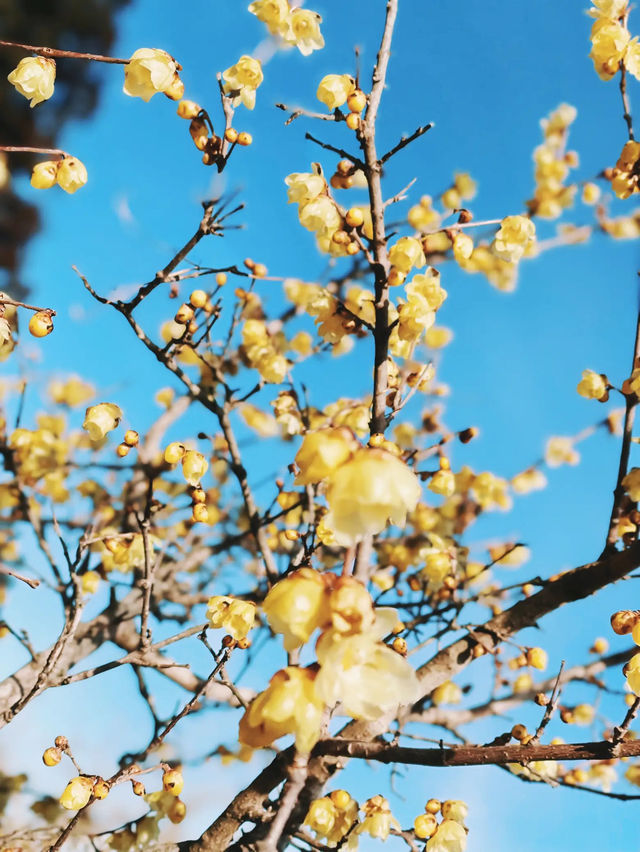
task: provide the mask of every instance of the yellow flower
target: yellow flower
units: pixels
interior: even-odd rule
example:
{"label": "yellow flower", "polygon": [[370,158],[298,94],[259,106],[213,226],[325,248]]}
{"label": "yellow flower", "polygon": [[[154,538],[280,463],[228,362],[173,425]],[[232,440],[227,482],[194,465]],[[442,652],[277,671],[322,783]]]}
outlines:
{"label": "yellow flower", "polygon": [[581,457],[574,447],[574,442],[571,437],[557,436],[553,436],[547,442],[545,452],[545,461],[549,467],[557,467],[563,464],[577,465]]}
{"label": "yellow flower", "polygon": [[475,197],[477,190],[477,186],[475,182],[468,173],[455,173],[454,178],[454,186],[462,199],[469,200],[473,199]]}
{"label": "yellow flower", "polygon": [[329,601],[327,591],[327,582],[324,576],[310,568],[301,568],[274,585],[264,600],[263,609],[272,630],[283,635],[285,650],[291,651],[307,642],[313,632],[318,628],[322,628],[330,623]]}
{"label": "yellow flower", "polygon": [[235,640],[245,638],[254,625],[256,608],[253,603],[226,596],[214,596],[209,599],[206,615],[211,627],[215,629],[225,629]]}
{"label": "yellow flower", "polygon": [[112,403],[100,403],[86,409],[85,418],[83,423],[83,427],[89,434],[90,439],[95,442],[103,439],[107,433],[115,429],[121,421],[123,415],[121,409],[116,405]]}
{"label": "yellow flower", "polygon": [[427,841],[426,848],[426,852],[465,852],[467,841],[467,835],[464,827],[454,820],[448,819],[444,819],[440,824],[432,838]]}
{"label": "yellow flower", "polygon": [[617,20],[623,15],[627,8],[628,4],[628,0],[592,0],[593,8],[589,10],[589,14],[593,17],[604,17],[613,20]]}
{"label": "yellow flower", "polygon": [[249,403],[243,403],[240,409],[240,414],[247,425],[261,437],[273,437],[279,433],[278,423],[272,415]]}
{"label": "yellow flower", "polygon": [[66,157],[59,162],[56,176],[56,180],[59,186],[67,193],[72,194],[87,183],[88,176],[86,168],[80,160],[74,157]]}
{"label": "yellow flower", "polygon": [[288,29],[290,12],[288,0],[255,0],[248,7],[249,12],[253,14],[261,21],[266,24],[271,34],[276,35],[281,34]]}
{"label": "yellow flower", "polygon": [[625,476],[622,481],[622,486],[626,492],[634,502],[640,501],[640,468],[634,467]]}
{"label": "yellow flower", "polygon": [[596,71],[600,79],[607,81],[612,79],[617,73],[630,39],[630,35],[627,29],[616,21],[598,17],[594,23],[591,30],[592,49],[589,55],[593,62]]}
{"label": "yellow flower", "polygon": [[321,175],[314,173],[292,173],[285,178],[285,182],[289,188],[287,192],[289,203],[305,204],[313,200],[325,192],[326,188],[326,183],[324,179]]}
{"label": "yellow flower", "polygon": [[623,59],[624,65],[627,71],[640,81],[640,43],[636,36],[627,46]]}
{"label": "yellow flower", "polygon": [[348,460],[359,446],[351,430],[345,427],[325,428],[307,433],[295,458],[295,462],[299,469],[295,481],[295,485],[306,485],[316,483],[327,477]]}
{"label": "yellow flower", "polygon": [[374,621],[374,613],[373,602],[369,593],[364,585],[354,577],[344,576],[337,579],[329,597],[329,606],[332,626],[334,630],[343,635],[361,632],[371,627]]}
{"label": "yellow flower", "polygon": [[29,99],[31,108],[53,96],[56,73],[56,64],[53,59],[36,56],[23,58],[7,78],[20,94]]}
{"label": "yellow flower", "polygon": [[420,243],[417,239],[410,237],[402,237],[389,249],[389,261],[393,267],[404,273],[409,273],[413,267],[420,268],[426,264],[426,260]]}
{"label": "yellow flower", "polygon": [[273,676],[267,689],[257,696],[246,711],[239,723],[239,743],[256,748],[268,746],[281,737],[288,734],[294,734],[296,749],[300,752],[308,753],[319,739],[322,714],[324,705],[316,693],[314,682],[317,676],[312,670],[295,667],[288,667],[279,671]]}
{"label": "yellow flower", "polygon": [[502,220],[501,226],[495,237],[492,248],[495,254],[502,259],[511,262],[516,262],[535,244],[535,226],[531,219],[524,216],[509,216]]}
{"label": "yellow flower", "polygon": [[355,80],[349,75],[345,74],[341,75],[334,74],[330,74],[323,77],[318,87],[316,95],[319,101],[327,106],[330,112],[341,106],[346,102],[350,94],[355,91]]}
{"label": "yellow flower", "polygon": [[392,815],[387,799],[380,795],[376,795],[363,804],[362,809],[365,813],[365,817],[356,830],[358,834],[366,832],[372,837],[384,841],[388,838],[392,826],[399,831],[401,827],[397,821]]}
{"label": "yellow flower", "polygon": [[87,401],[96,394],[93,386],[76,377],[71,377],[64,382],[59,380],[52,381],[48,389],[49,394],[51,398],[55,403],[72,407],[79,405]]}
{"label": "yellow flower", "polygon": [[517,494],[523,495],[538,490],[544,489],[548,483],[544,473],[536,468],[531,468],[527,470],[515,475],[512,479],[510,483],[512,490]]}
{"label": "yellow flower", "polygon": [[86,776],[78,776],[70,780],[59,800],[61,806],[69,810],[79,810],[87,805],[92,795],[95,778]]}
{"label": "yellow flower", "polygon": [[[324,838],[328,847],[332,848],[338,846],[340,842],[351,830],[358,819],[358,804],[345,790],[332,792],[330,796],[323,797],[312,802],[303,823],[316,833],[316,839]],[[346,850],[357,847],[350,845],[351,835],[344,848]]]}
{"label": "yellow flower", "polygon": [[175,60],[164,50],[152,48],[140,48],[134,52],[124,69],[125,73],[125,80],[123,88],[124,93],[133,97],[139,97],[147,103],[155,93],[165,92],[171,88],[177,74],[177,66]]}
{"label": "yellow flower", "polygon": [[607,382],[604,376],[588,369],[582,372],[582,378],[577,387],[577,393],[587,399],[594,399],[599,400],[607,394]]}
{"label": "yellow flower", "polygon": [[299,220],[302,226],[308,230],[314,232],[320,236],[331,235],[342,226],[342,218],[334,202],[327,196],[320,196],[300,206],[299,211]]}
{"label": "yellow flower", "polygon": [[436,706],[444,704],[455,704],[460,703],[462,696],[462,691],[458,685],[451,681],[446,681],[436,687],[431,696],[432,703]]}
{"label": "yellow flower", "polygon": [[421,490],[417,477],[400,459],[381,449],[362,448],[355,453],[352,458],[331,474],[328,480],[327,497],[329,512],[325,518],[325,525],[334,532],[337,542],[343,545],[354,544],[365,536],[377,534],[384,529],[388,521],[399,526],[404,526],[407,512],[412,511],[417,504]]}
{"label": "yellow flower", "polygon": [[193,486],[198,485],[200,481],[207,471],[209,464],[204,455],[197,451],[191,450],[187,450],[182,459],[182,471],[185,478],[188,483]]}
{"label": "yellow flower", "polygon": [[292,11],[289,20],[289,27],[284,37],[287,42],[297,46],[301,54],[305,56],[309,55],[315,50],[323,48],[325,43],[320,30],[322,19],[320,15],[313,11],[297,8]]}
{"label": "yellow flower", "polygon": [[441,810],[444,820],[452,820],[462,825],[463,826],[468,814],[468,806],[463,800],[448,800],[442,803]]}
{"label": "yellow flower", "polygon": [[432,492],[448,497],[452,496],[455,491],[455,477],[452,471],[448,470],[439,470],[430,479],[428,487]]}
{"label": "yellow flower", "polygon": [[47,189],[53,187],[56,182],[58,169],[61,161],[45,161],[36,164],[33,168],[30,182],[33,187],[39,189]]}
{"label": "yellow flower", "polygon": [[453,235],[453,252],[455,260],[459,263],[462,263],[471,257],[474,247],[472,238],[467,234],[459,232]]}
{"label": "yellow flower", "polygon": [[81,577],[81,587],[84,594],[92,594],[96,592],[100,583],[100,575],[95,571],[86,571]]}
{"label": "yellow flower", "polygon": [[483,509],[490,510],[497,506],[502,509],[507,511],[511,506],[511,500],[507,493],[508,485],[507,481],[488,472],[484,472],[474,477],[471,487],[471,491],[474,498]]}
{"label": "yellow flower", "polygon": [[241,103],[251,110],[255,108],[256,90],[263,81],[263,73],[260,61],[244,54],[235,64],[224,71],[222,75],[225,81],[224,92],[231,96],[233,107],[237,106]]}
{"label": "yellow flower", "polygon": [[419,698],[420,688],[416,674],[412,667],[405,659],[379,640],[392,632],[398,621],[396,611],[391,609],[377,609],[374,624],[365,631],[348,636],[331,629],[322,634],[317,643],[316,650],[320,671],[316,680],[316,693],[331,707],[339,703],[341,712],[355,719],[372,720],[402,704],[411,704]]}

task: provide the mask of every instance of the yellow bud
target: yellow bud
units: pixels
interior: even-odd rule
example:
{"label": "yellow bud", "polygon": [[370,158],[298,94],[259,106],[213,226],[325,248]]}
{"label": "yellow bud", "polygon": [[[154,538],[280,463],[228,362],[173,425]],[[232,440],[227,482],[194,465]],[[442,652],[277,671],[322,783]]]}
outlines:
{"label": "yellow bud", "polygon": [[284,537],[289,541],[295,541],[299,539],[299,534],[296,530],[290,529],[284,530]]}
{"label": "yellow bud", "polygon": [[347,105],[352,113],[361,113],[365,108],[367,104],[367,96],[359,89],[357,89],[347,97]]}
{"label": "yellow bud", "polygon": [[94,781],[93,792],[93,796],[97,799],[104,799],[108,795],[110,788],[107,782],[103,778],[99,777]]}
{"label": "yellow bud", "polygon": [[170,793],[176,797],[180,795],[184,785],[184,780],[181,772],[177,769],[169,769],[164,772],[162,777],[164,791]]}
{"label": "yellow bud", "polygon": [[178,104],[177,113],[179,117],[190,120],[195,119],[201,111],[200,105],[193,101],[184,99]]}
{"label": "yellow bud", "polygon": [[227,141],[232,144],[238,141],[238,131],[233,128],[234,127],[230,127],[225,130],[224,136]]}
{"label": "yellow bud", "polygon": [[609,644],[607,640],[603,638],[597,638],[594,642],[591,650],[593,654],[602,655],[606,653],[609,647]]}
{"label": "yellow bud", "polygon": [[356,113],[352,112],[347,115],[345,120],[348,128],[354,131],[358,130],[360,126],[360,116]]}
{"label": "yellow bud", "polygon": [[351,796],[347,791],[339,789],[332,792],[329,797],[337,809],[341,810],[345,810],[351,802]]}
{"label": "yellow bud", "polygon": [[59,165],[59,161],[45,161],[35,165],[32,171],[30,182],[33,187],[39,189],[47,189],[53,187],[57,181],[57,173]]}
{"label": "yellow bud", "polygon": [[130,452],[131,447],[124,443],[120,443],[116,449],[116,453],[120,458],[124,458]]}
{"label": "yellow bud", "polygon": [[427,802],[425,806],[425,810],[427,813],[435,815],[440,811],[441,807],[441,801],[434,798],[430,798]]}
{"label": "yellow bud", "polygon": [[402,656],[406,656],[408,651],[408,647],[405,639],[401,637],[396,637],[393,641],[392,646],[393,650],[400,654]]}
{"label": "yellow bud", "polygon": [[421,839],[431,838],[436,833],[438,826],[435,816],[430,813],[419,814],[414,821],[414,831],[417,837]]}
{"label": "yellow bud", "polygon": [[209,517],[209,513],[208,508],[205,503],[197,503],[193,506],[192,513],[192,517],[195,522],[208,523]]}
{"label": "yellow bud", "polygon": [[175,322],[184,325],[188,323],[193,319],[194,313],[193,307],[187,303],[183,303],[180,307],[176,313],[174,318]]}
{"label": "yellow bud", "polygon": [[100,583],[100,575],[95,571],[86,571],[81,577],[81,585],[82,591],[86,594],[92,594],[96,592]]}
{"label": "yellow bud", "polygon": [[164,461],[169,464],[175,464],[182,460],[186,452],[184,445],[178,442],[171,442],[166,448],[164,452]]}
{"label": "yellow bud", "polygon": [[196,289],[190,294],[189,301],[193,308],[204,308],[208,300],[208,297],[205,291],[200,289]]}
{"label": "yellow bud", "polygon": [[237,144],[241,146],[251,146],[253,139],[251,134],[247,132],[239,132],[237,139]]}
{"label": "yellow bud", "polygon": [[637,612],[626,610],[615,612],[611,617],[611,625],[614,632],[619,635],[624,635],[632,632],[633,628],[638,621],[639,617]]}
{"label": "yellow bud", "polygon": [[359,227],[363,224],[364,220],[364,215],[362,210],[357,207],[353,207],[348,210],[345,217],[346,222],[349,227],[355,228]]}
{"label": "yellow bud", "polygon": [[43,763],[47,766],[50,767],[54,766],[60,763],[62,756],[62,752],[60,748],[54,747],[48,747],[44,752],[42,756]]}
{"label": "yellow bud", "polygon": [[94,778],[86,776],[77,776],[68,783],[59,801],[62,807],[69,810],[79,810],[87,805],[92,795],[94,782]]}
{"label": "yellow bud", "polygon": [[132,787],[133,793],[137,796],[145,796],[145,789],[144,785],[141,781],[137,780],[132,780]]}
{"label": "yellow bud", "polygon": [[181,799],[176,799],[170,806],[167,811],[167,815],[170,821],[174,824],[180,824],[184,819],[187,811],[185,803]]}
{"label": "yellow bud", "polygon": [[526,655],[528,665],[539,670],[546,670],[548,659],[546,651],[539,647],[529,648]]}
{"label": "yellow bud", "polygon": [[53,322],[51,314],[46,311],[37,311],[30,319],[28,327],[30,332],[34,337],[41,338],[46,336],[53,331]]}
{"label": "yellow bud", "polygon": [[137,446],[139,442],[139,434],[134,430],[126,430],[124,437],[124,443],[131,447]]}
{"label": "yellow bud", "polygon": [[515,739],[521,741],[526,737],[528,733],[525,725],[521,724],[517,724],[512,727],[511,732],[511,736]]}
{"label": "yellow bud", "polygon": [[222,272],[218,272],[216,276],[216,284],[219,286],[223,286],[225,285],[227,281],[227,277],[226,273]]}

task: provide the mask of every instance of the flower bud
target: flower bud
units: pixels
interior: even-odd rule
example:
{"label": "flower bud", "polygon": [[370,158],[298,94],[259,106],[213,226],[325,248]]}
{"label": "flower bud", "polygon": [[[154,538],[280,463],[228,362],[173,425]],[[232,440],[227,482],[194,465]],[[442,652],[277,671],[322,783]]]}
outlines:
{"label": "flower bud", "polygon": [[59,800],[61,806],[66,809],[71,810],[79,810],[87,805],[92,796],[94,783],[94,778],[87,776],[78,776],[70,780]]}
{"label": "flower bud", "polygon": [[61,760],[62,756],[62,752],[60,748],[54,747],[48,747],[44,752],[42,756],[43,763],[47,766],[50,767],[57,765]]}
{"label": "flower bud", "polygon": [[202,109],[200,105],[193,101],[185,99],[180,101],[178,105],[177,112],[178,116],[184,119],[191,120],[198,116]]}
{"label": "flower bud", "polygon": [[34,337],[41,338],[46,336],[53,331],[53,320],[50,312],[46,311],[39,311],[31,316],[28,327],[29,331]]}
{"label": "flower bud", "polygon": [[103,402],[87,408],[83,425],[83,429],[89,433],[89,436],[92,441],[98,441],[103,439],[107,433],[115,429],[122,419],[122,411],[116,404]]}
{"label": "flower bud", "polygon": [[30,56],[22,59],[14,70],[8,75],[7,79],[21,95],[30,100],[31,108],[53,96],[56,73],[56,62],[52,59],[39,56]]}
{"label": "flower bud", "polygon": [[60,161],[46,161],[36,164],[33,168],[30,182],[33,187],[39,189],[47,189],[53,187],[57,180],[57,173]]}
{"label": "flower bud", "polygon": [[186,449],[182,443],[178,442],[171,442],[166,448],[164,452],[164,461],[169,464],[175,464],[182,460],[186,452]]}
{"label": "flower bud", "polygon": [[639,615],[637,612],[628,610],[624,610],[614,613],[611,617],[611,625],[614,632],[619,635],[624,635],[632,632],[633,628],[639,619]]}
{"label": "flower bud", "polygon": [[181,772],[177,769],[169,769],[164,772],[162,779],[164,791],[170,793],[176,797],[180,795],[184,785],[184,780]]}
{"label": "flower bud", "polygon": [[87,183],[88,176],[86,168],[80,160],[74,157],[65,157],[59,164],[56,177],[58,185],[67,193],[72,194]]}

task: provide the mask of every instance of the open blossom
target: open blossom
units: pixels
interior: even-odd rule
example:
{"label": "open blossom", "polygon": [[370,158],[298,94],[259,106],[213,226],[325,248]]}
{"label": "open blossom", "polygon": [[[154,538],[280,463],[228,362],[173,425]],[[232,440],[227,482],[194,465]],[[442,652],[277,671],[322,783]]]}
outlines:
{"label": "open blossom", "polygon": [[362,448],[329,477],[327,492],[329,512],[325,519],[326,526],[333,531],[339,543],[345,545],[354,544],[367,535],[375,535],[384,529],[388,521],[404,527],[407,512],[412,511],[417,504],[421,490],[419,481],[411,469],[395,456],[381,449]]}
{"label": "open blossom", "polygon": [[289,203],[305,204],[323,194],[326,189],[326,183],[324,179],[321,175],[313,173],[292,173],[285,178],[285,182],[288,187],[287,194]]}
{"label": "open blossom", "polygon": [[516,215],[504,218],[496,235],[492,246],[493,250],[498,257],[511,262],[516,262],[535,244],[535,226],[531,219],[524,216]]}
{"label": "open blossom", "polygon": [[316,483],[327,477],[348,460],[353,453],[359,446],[351,430],[345,427],[327,428],[307,433],[295,458],[295,462],[300,470],[295,480],[295,485],[306,485]]}
{"label": "open blossom", "polygon": [[341,711],[355,719],[372,720],[389,711],[396,709],[400,703],[411,704],[420,697],[420,688],[416,673],[408,661],[379,640],[391,632],[397,622],[397,613],[391,609],[377,609],[375,622],[367,629],[348,636],[334,629],[327,630],[318,641],[316,649],[320,670],[316,680],[316,692],[329,707],[340,703]]}
{"label": "open blossom", "polygon": [[88,776],[78,776],[70,780],[59,800],[60,804],[66,809],[71,810],[79,810],[87,805],[92,795],[95,779]]}
{"label": "open blossom", "polygon": [[237,106],[241,103],[252,111],[255,107],[256,91],[263,80],[262,66],[259,60],[244,54],[235,64],[224,71],[222,75],[225,81],[224,92],[231,96],[233,106]]}
{"label": "open blossom", "polygon": [[288,0],[255,0],[248,7],[249,12],[253,14],[261,21],[266,24],[269,31],[272,35],[280,35],[287,31],[289,24],[289,20],[290,10]]}
{"label": "open blossom", "polygon": [[204,455],[197,451],[193,450],[187,450],[182,458],[182,468],[183,474],[186,480],[190,485],[194,486],[198,485],[200,481],[207,471],[209,464]]}
{"label": "open blossom", "polygon": [[316,95],[319,100],[328,107],[329,110],[333,110],[345,104],[350,94],[355,91],[355,80],[349,75],[345,74],[341,75],[333,74],[329,74],[322,79],[318,87]]}
{"label": "open blossom", "polygon": [[141,48],[136,50],[124,68],[125,78],[123,89],[124,93],[133,97],[139,97],[147,102],[157,93],[165,93],[170,92],[175,83],[177,75],[177,65],[174,59],[164,50],[153,48]]}
{"label": "open blossom", "polygon": [[613,20],[619,19],[624,13],[628,6],[628,0],[592,0],[593,8],[589,10],[589,14],[593,17],[604,17]]}
{"label": "open blossom", "polygon": [[325,577],[311,568],[301,568],[275,584],[266,596],[263,605],[263,609],[272,630],[276,633],[283,634],[285,650],[291,651],[307,642],[314,631],[329,624],[330,620],[329,602]]}
{"label": "open blossom", "polygon": [[253,603],[230,597],[222,596],[214,596],[209,599],[206,615],[211,627],[215,629],[225,629],[235,640],[245,638],[254,625],[256,608]]}
{"label": "open blossom", "polygon": [[320,236],[330,235],[340,228],[342,222],[342,218],[334,202],[327,196],[322,195],[302,205],[299,209],[299,220],[302,226],[308,230],[314,232]]}
{"label": "open blossom", "polygon": [[587,399],[592,399],[601,400],[607,393],[607,382],[604,376],[588,369],[583,371],[581,380],[577,386],[577,393]]}
{"label": "open blossom", "polygon": [[364,803],[362,807],[365,817],[355,831],[359,834],[367,832],[371,837],[385,841],[388,837],[392,827],[398,830],[402,829],[397,820],[392,816],[388,800],[380,795],[376,795]]}
{"label": "open blossom", "polygon": [[56,176],[56,181],[61,188],[67,193],[72,194],[87,183],[88,176],[86,168],[80,160],[74,157],[64,157],[58,164]]}
{"label": "open blossom", "polygon": [[122,411],[116,404],[103,402],[86,409],[85,418],[83,423],[83,427],[89,434],[90,440],[95,441],[102,440],[108,432],[114,430],[118,425],[122,418]]}
{"label": "open blossom", "polygon": [[30,108],[52,97],[53,93],[56,74],[56,64],[53,59],[37,56],[23,58],[15,69],[9,74],[7,78],[21,95],[30,100]]}
{"label": "open blossom", "polygon": [[599,18],[592,24],[591,35],[592,47],[590,55],[597,73],[600,79],[607,81],[612,79],[617,73],[630,40],[630,35],[627,29],[618,22],[605,18]]}
{"label": "open blossom", "polygon": [[574,447],[574,441],[571,437],[559,436],[552,436],[547,442],[545,450],[545,461],[549,467],[557,467],[563,464],[576,465],[580,460],[580,456]]}
{"label": "open blossom", "polygon": [[410,272],[413,267],[421,268],[425,265],[426,261],[422,247],[419,241],[411,237],[402,237],[389,249],[389,261],[391,265],[400,271],[406,273]]}
{"label": "open blossom", "polygon": [[463,826],[459,823],[450,819],[444,819],[439,825],[435,834],[428,841],[426,847],[427,852],[464,852],[467,844],[467,835]]}
{"label": "open blossom", "polygon": [[[316,833],[316,839],[324,839],[327,846],[331,848],[336,847],[351,830],[358,817],[358,804],[346,791],[342,790],[312,801],[303,823]],[[353,835],[351,835],[344,846],[340,846],[346,850],[356,848],[351,842]]]}
{"label": "open blossom", "polygon": [[319,739],[321,720],[324,705],[316,692],[314,682],[317,675],[312,670],[295,667],[288,667],[279,671],[273,676],[267,689],[256,697],[246,711],[239,724],[239,743],[256,748],[268,746],[281,737],[288,734],[295,735],[296,749],[300,752],[308,753]]}
{"label": "open blossom", "polygon": [[302,55],[308,56],[315,50],[323,48],[325,43],[320,30],[322,18],[317,12],[300,8],[292,10],[289,20],[289,27],[284,37],[287,42],[296,46]]}

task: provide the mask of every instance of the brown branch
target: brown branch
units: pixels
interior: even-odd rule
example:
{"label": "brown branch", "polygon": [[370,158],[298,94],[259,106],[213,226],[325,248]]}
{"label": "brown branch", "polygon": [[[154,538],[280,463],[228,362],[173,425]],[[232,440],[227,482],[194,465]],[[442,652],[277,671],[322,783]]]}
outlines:
{"label": "brown branch", "polygon": [[20,301],[14,300],[6,296],[0,296],[0,305],[7,305],[24,308],[36,312],[46,312],[52,316],[56,316],[56,311],[50,308],[46,308],[30,305]]}
{"label": "brown branch", "polygon": [[125,65],[129,63],[130,59],[123,59],[96,54],[64,50],[47,47],[41,47],[20,43],[10,41],[0,40],[0,46],[20,49],[46,57],[76,58],[112,64],[118,64]]}
{"label": "brown branch", "polygon": [[553,689],[552,694],[544,712],[543,717],[534,735],[529,744],[534,745],[538,743],[544,731],[548,725],[556,709],[560,694],[562,673],[566,662],[563,659]]}
{"label": "brown branch", "polygon": [[256,845],[256,852],[277,852],[279,842],[288,821],[294,809],[307,778],[308,764],[308,755],[296,754],[289,769],[288,778],[277,806],[277,810],[264,839]]}
{"label": "brown branch", "polygon": [[415,140],[426,133],[433,127],[433,122],[419,127],[409,136],[402,136],[400,140],[396,145],[380,158],[380,164],[383,165],[398,152],[410,144]]}
{"label": "brown branch", "polygon": [[54,155],[65,157],[70,157],[71,155],[62,149],[33,147],[29,146],[20,146],[0,145],[0,150],[9,153],[30,153]]}
{"label": "brown branch", "polygon": [[30,578],[25,576],[6,567],[0,565],[0,574],[10,576],[24,583],[33,589],[37,588],[40,584],[39,580]]}

